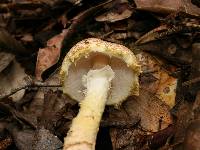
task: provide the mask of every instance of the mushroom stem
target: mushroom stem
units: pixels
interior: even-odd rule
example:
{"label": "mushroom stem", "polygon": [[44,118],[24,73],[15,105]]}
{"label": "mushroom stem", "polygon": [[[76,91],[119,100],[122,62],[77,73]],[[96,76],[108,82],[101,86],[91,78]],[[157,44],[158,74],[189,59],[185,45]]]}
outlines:
{"label": "mushroom stem", "polygon": [[96,138],[99,128],[100,121],[104,110],[111,85],[111,82],[114,77],[114,73],[111,68],[112,67],[108,66],[108,65],[100,69],[92,70],[91,69],[88,73],[83,79],[84,84],[86,87],[86,95],[84,99],[80,104],[80,109],[78,115],[73,119],[72,124],[67,136],[64,141],[64,150],[94,150],[95,148]]}

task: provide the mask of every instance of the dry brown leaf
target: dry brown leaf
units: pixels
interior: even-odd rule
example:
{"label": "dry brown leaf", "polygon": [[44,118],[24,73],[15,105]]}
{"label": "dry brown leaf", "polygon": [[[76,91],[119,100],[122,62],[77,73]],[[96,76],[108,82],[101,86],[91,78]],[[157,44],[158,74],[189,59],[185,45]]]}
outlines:
{"label": "dry brown leaf", "polygon": [[142,52],[143,53],[138,54],[137,57],[142,67],[142,71],[146,74],[142,75],[141,82],[141,87],[153,94],[155,94],[155,96],[164,102],[171,108],[175,105],[176,90],[177,84],[177,79],[173,77],[168,75],[168,73],[162,66],[163,62],[157,60],[150,55]]}
{"label": "dry brown leaf", "polygon": [[[67,103],[71,100],[67,97],[63,98],[64,96],[65,95],[60,96],[58,93],[59,88],[61,91],[61,88],[49,87],[47,88],[39,88],[37,92],[34,96],[32,101],[29,106],[23,113],[23,114],[27,119],[32,124],[35,126],[38,126],[38,117],[39,117],[41,122],[39,123],[44,123],[43,126],[53,126],[53,124],[52,123],[54,118],[50,115],[54,115],[64,107],[66,103]],[[58,70],[50,76],[44,83],[50,85],[59,85],[60,83],[59,73]],[[54,116],[55,118],[57,117],[55,116]],[[48,121],[48,125],[47,123]]]}
{"label": "dry brown leaf", "polygon": [[2,52],[0,52],[0,59],[1,57],[0,62],[0,72],[6,68],[10,63],[10,61],[11,63],[14,58],[14,55],[10,53]]}
{"label": "dry brown leaf", "polygon": [[148,32],[138,39],[138,40],[134,43],[138,45],[142,44],[156,40],[158,40],[158,37],[159,39],[161,33],[164,32],[165,32],[170,28],[166,25],[162,25]]}
{"label": "dry brown leaf", "polygon": [[183,144],[185,149],[187,149],[194,150],[199,148],[200,146],[200,91],[198,91],[196,97],[195,101],[192,107],[193,113],[191,114],[189,112],[187,113],[191,115],[190,118],[188,119],[191,119],[191,117],[194,117],[194,120],[190,121],[188,126],[187,127],[185,136],[184,140],[184,144]]}
{"label": "dry brown leaf", "polygon": [[62,43],[65,37],[66,31],[67,30],[63,30],[63,32],[55,36],[49,40],[47,42],[47,46],[44,48],[39,49],[38,55],[37,58],[36,69],[35,73],[36,75],[36,79],[41,80],[42,80],[42,76],[41,78],[43,72],[58,62],[60,56],[61,46],[62,48]]}
{"label": "dry brown leaf", "polygon": [[178,11],[182,11],[189,14],[193,15],[198,16],[200,15],[200,8],[199,8],[191,3],[191,0],[158,0],[135,0],[135,2],[137,6],[138,9],[145,10],[153,12],[164,13],[169,13]]}
{"label": "dry brown leaf", "polygon": [[13,126],[11,130],[14,140],[15,138],[15,143],[18,149],[23,150],[53,150],[57,149],[57,150],[61,149],[62,145],[62,143],[58,138],[57,136],[53,135],[50,131],[43,128],[35,130],[27,129],[25,129],[21,130],[16,128],[16,126]]}
{"label": "dry brown leaf", "polygon": [[[29,77],[25,72],[24,70],[16,60],[14,60],[12,64],[5,69],[0,74],[0,91],[1,95],[5,95],[11,93],[11,91],[21,87],[23,87],[28,84],[27,80],[28,82]],[[23,96],[25,92],[25,89],[23,89],[10,96],[13,100],[14,101],[19,101]]]}
{"label": "dry brown leaf", "polygon": [[113,6],[113,9],[112,9],[105,13],[101,15],[96,17],[96,19],[95,17],[96,21],[103,22],[114,22],[125,19],[129,18],[132,15],[133,11],[132,9],[127,2],[122,1],[121,3],[118,3]]}
{"label": "dry brown leaf", "polygon": [[35,138],[33,142],[33,150],[50,150],[61,149],[61,148],[63,144],[59,139],[57,136],[53,135],[50,131],[43,128],[41,129],[39,129],[35,134]]}
{"label": "dry brown leaf", "polygon": [[155,55],[160,56],[163,58],[164,58],[170,62],[174,62],[172,63],[181,65],[185,64],[190,65],[192,62],[192,52],[191,54],[190,49],[187,49],[185,50],[180,47],[174,39],[170,38],[166,38],[166,39],[154,41],[155,42],[151,42],[137,46],[137,48],[138,48],[144,51],[149,52],[153,54],[157,54]]}
{"label": "dry brown leaf", "polygon": [[148,133],[144,131],[137,128],[127,128],[129,129],[121,128],[122,129],[117,128],[113,128],[110,130],[113,149],[114,150],[137,150],[152,150],[157,149],[164,146],[165,147],[168,149],[158,149],[161,150],[167,150],[171,147],[168,144],[169,138],[175,133],[175,129],[174,126],[170,126],[166,128],[155,133],[147,134]]}
{"label": "dry brown leaf", "polygon": [[25,54],[29,53],[28,52],[22,44],[14,38],[5,30],[1,28],[0,29],[0,42],[1,48],[5,48],[3,49],[16,54],[21,54],[21,55]]}
{"label": "dry brown leaf", "polygon": [[138,129],[130,128],[132,129],[124,129],[112,128],[110,131],[111,138],[113,149],[114,150],[122,150],[120,149],[127,150],[131,150],[135,149],[138,150],[138,148],[140,148],[143,141],[139,141],[140,139],[140,138],[144,137],[145,139],[146,134],[145,132]]}
{"label": "dry brown leaf", "polygon": [[184,149],[193,150],[198,150],[200,147],[200,120],[194,120],[194,122],[193,120],[187,128],[186,135],[184,141]]}
{"label": "dry brown leaf", "polygon": [[166,128],[168,125],[172,124],[172,120],[169,110],[170,112],[170,109],[166,104],[156,97],[151,93],[143,89],[140,89],[140,96],[138,97],[131,97],[124,105],[125,108],[127,113],[129,114],[130,118],[134,118],[137,116],[139,116],[141,118],[141,122],[140,123],[143,128],[148,131],[155,132],[159,131],[158,130]]}

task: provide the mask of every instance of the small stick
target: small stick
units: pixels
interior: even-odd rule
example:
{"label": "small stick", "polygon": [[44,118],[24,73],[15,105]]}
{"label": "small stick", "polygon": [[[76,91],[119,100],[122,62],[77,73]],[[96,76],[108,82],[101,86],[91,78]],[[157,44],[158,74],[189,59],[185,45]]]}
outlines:
{"label": "small stick", "polygon": [[25,85],[23,85],[15,89],[12,89],[9,93],[5,94],[1,94],[0,97],[0,101],[2,99],[10,96],[23,89],[26,89],[34,87],[39,87],[37,88],[42,87],[61,87],[61,85],[59,84],[55,85],[57,84],[53,85],[49,85],[49,84],[38,81],[33,81],[29,82]]}

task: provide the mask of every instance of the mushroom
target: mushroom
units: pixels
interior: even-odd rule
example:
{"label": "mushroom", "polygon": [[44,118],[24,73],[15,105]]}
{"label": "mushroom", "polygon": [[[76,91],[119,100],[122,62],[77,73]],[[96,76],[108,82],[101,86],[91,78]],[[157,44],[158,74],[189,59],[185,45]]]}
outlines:
{"label": "mushroom", "polygon": [[95,150],[96,137],[98,132],[101,119],[103,113],[106,105],[113,105],[118,107],[129,95],[139,95],[139,86],[138,77],[140,73],[140,67],[137,62],[135,55],[129,49],[124,46],[117,44],[104,41],[99,39],[93,38],[89,38],[81,41],[71,48],[71,49],[65,57],[61,67],[61,72],[60,72],[63,89],[63,93],[68,94],[72,98],[78,101],[80,105],[80,109],[78,114],[73,120],[70,129],[67,134],[64,140],[64,150]]}

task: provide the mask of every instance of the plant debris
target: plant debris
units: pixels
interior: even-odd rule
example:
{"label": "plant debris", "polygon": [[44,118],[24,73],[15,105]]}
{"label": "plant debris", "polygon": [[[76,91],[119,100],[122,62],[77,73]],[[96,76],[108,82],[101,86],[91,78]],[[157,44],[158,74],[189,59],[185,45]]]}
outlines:
{"label": "plant debris", "polygon": [[62,149],[64,139],[70,127],[72,119],[77,115],[80,106],[73,99],[62,93],[61,80],[58,73],[66,53],[78,42],[86,38],[96,38],[126,46],[135,54],[141,66],[142,71],[140,77],[140,96],[131,96],[118,107],[107,106],[100,123],[100,129],[97,139],[96,150],[108,149],[119,150],[150,150],[159,149],[163,150],[174,149],[197,150],[200,146],[199,134],[200,104],[200,15],[200,4],[198,0],[171,0],[167,1],[145,0],[51,0],[2,0],[0,4],[0,117],[0,149],[12,150],[16,149],[23,150],[32,149],[37,150]]}

